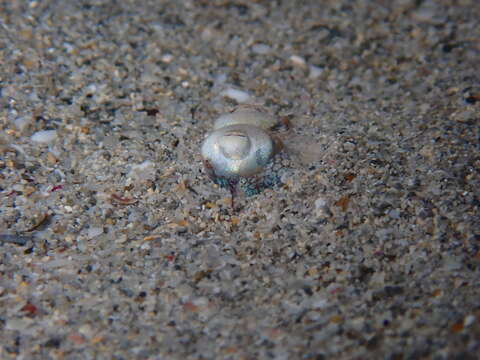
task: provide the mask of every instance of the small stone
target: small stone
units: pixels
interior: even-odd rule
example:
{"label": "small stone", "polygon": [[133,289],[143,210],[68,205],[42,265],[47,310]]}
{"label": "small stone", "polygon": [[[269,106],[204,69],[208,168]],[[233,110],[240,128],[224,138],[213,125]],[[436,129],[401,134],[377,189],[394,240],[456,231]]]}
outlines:
{"label": "small stone", "polygon": [[88,338],[92,337],[93,335],[93,330],[91,325],[89,324],[84,324],[78,329],[79,333]]}
{"label": "small stone", "polygon": [[69,340],[76,345],[80,345],[84,344],[86,340],[85,340],[84,336],[78,333],[73,333],[68,336],[68,340]]}
{"label": "small stone", "polygon": [[309,66],[309,76],[311,79],[315,79],[319,77],[323,72],[324,71],[323,68],[316,66],[313,65]]}
{"label": "small stone", "polygon": [[257,43],[259,44],[254,44],[252,47],[252,51],[255,53],[263,55],[267,54],[271,51],[271,47],[268,45],[261,43]]}
{"label": "small stone", "polygon": [[47,155],[47,162],[51,165],[55,165],[58,161],[58,160],[55,155],[50,152]]}
{"label": "small stone", "polygon": [[163,55],[160,59],[163,63],[169,64],[174,60],[174,56],[171,54],[167,54]]}
{"label": "small stone", "polygon": [[468,109],[460,112],[457,112],[452,115],[454,119],[455,120],[462,123],[467,122],[475,117],[475,112],[472,110]]}
{"label": "small stone", "polygon": [[88,230],[87,234],[87,238],[90,239],[92,239],[98,236],[103,233],[103,228],[101,227],[90,227]]}
{"label": "small stone", "polygon": [[54,141],[57,137],[57,131],[55,130],[43,130],[45,131],[40,131],[33,134],[30,138],[33,142],[42,143],[50,143]]}
{"label": "small stone", "polygon": [[470,314],[466,316],[464,320],[464,325],[465,327],[469,327],[475,323],[477,319],[474,315]]}
{"label": "small stone", "polygon": [[150,180],[154,180],[155,176],[156,170],[154,162],[150,161],[151,160],[147,160],[139,164],[134,164],[132,167],[131,171],[129,173],[129,177],[136,180],[140,182],[145,182]]}
{"label": "small stone", "polygon": [[128,238],[126,234],[122,234],[120,235],[119,235],[115,242],[119,244],[123,244],[123,243],[127,242]]}
{"label": "small stone", "polygon": [[32,186],[26,186],[23,191],[23,192],[25,196],[29,196],[30,195],[36,191],[36,188]]}
{"label": "small stone", "polygon": [[315,206],[315,211],[317,216],[320,217],[327,215],[328,215],[328,203],[326,199],[322,197],[319,198],[318,197],[314,204]]}
{"label": "small stone", "polygon": [[400,217],[400,213],[398,209],[393,209],[389,211],[389,216],[395,219],[399,219]]}
{"label": "small stone", "polygon": [[443,264],[445,270],[449,271],[460,270],[462,267],[462,263],[460,259],[456,257],[452,256],[446,256]]}
{"label": "small stone", "polygon": [[22,117],[19,117],[14,120],[14,124],[18,131],[22,131],[31,123],[31,119],[25,116],[20,116]]}

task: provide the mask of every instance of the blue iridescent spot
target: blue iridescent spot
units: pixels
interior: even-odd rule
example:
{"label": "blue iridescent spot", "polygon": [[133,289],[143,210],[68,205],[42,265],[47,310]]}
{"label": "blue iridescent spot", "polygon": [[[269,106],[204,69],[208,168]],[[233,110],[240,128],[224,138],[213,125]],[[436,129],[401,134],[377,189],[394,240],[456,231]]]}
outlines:
{"label": "blue iridescent spot", "polygon": [[254,181],[247,181],[249,180],[240,181],[239,186],[242,192],[247,196],[251,196],[258,195],[266,189],[270,189],[281,184],[280,178],[277,174],[273,173],[267,173],[260,182]]}
{"label": "blue iridescent spot", "polygon": [[278,175],[274,174],[267,174],[264,178],[264,184],[266,188],[272,188],[280,184],[281,182],[280,178]]}
{"label": "blue iridescent spot", "polygon": [[218,177],[216,178],[215,179],[215,183],[220,186],[220,187],[225,188],[229,187],[229,182],[226,178]]}

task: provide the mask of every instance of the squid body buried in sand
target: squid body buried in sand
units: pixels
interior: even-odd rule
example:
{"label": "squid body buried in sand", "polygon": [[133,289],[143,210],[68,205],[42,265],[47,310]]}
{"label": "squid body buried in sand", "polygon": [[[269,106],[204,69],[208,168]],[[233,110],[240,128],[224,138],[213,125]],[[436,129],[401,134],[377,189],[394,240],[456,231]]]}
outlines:
{"label": "squid body buried in sand", "polygon": [[207,173],[214,182],[221,186],[229,189],[233,196],[239,187],[246,195],[254,195],[265,189],[280,183],[278,175],[271,171],[274,156],[282,149],[282,142],[273,136],[271,131],[278,123],[277,119],[254,107],[241,107],[230,113],[221,115],[214,123],[213,131],[206,137],[202,145],[201,152]]}

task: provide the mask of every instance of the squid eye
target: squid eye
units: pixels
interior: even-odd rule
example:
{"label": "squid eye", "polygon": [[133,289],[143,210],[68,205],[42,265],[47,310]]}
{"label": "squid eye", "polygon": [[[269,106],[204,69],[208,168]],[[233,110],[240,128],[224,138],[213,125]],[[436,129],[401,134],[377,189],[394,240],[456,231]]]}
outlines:
{"label": "squid eye", "polygon": [[279,149],[279,142],[274,140],[268,131],[276,126],[278,122],[276,118],[251,105],[243,105],[232,112],[219,116],[214,123],[213,131],[207,136],[202,145],[201,152],[205,164],[208,164],[208,172],[215,182],[219,177],[235,183],[242,178],[251,177],[264,171],[271,162],[272,157]]}
{"label": "squid eye", "polygon": [[201,150],[203,159],[208,162],[217,177],[234,178],[252,176],[262,171],[274,153],[274,144],[269,134],[261,128],[250,124],[238,124],[223,127],[214,131],[205,139]]}

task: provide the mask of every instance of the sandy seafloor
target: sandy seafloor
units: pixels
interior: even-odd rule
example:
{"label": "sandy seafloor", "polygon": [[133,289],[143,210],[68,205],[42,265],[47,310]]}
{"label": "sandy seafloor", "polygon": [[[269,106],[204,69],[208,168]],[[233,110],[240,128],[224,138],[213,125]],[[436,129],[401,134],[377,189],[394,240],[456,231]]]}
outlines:
{"label": "sandy seafloor", "polygon": [[[480,352],[480,224],[479,220],[480,2],[473,0],[319,1],[192,1],[0,1],[0,359],[477,359]],[[217,115],[235,108],[237,100],[262,106],[268,113],[290,121],[291,127],[277,130],[287,149],[275,159],[282,183],[252,197],[238,196],[232,210],[228,191],[213,184],[204,173],[198,148]]]}

